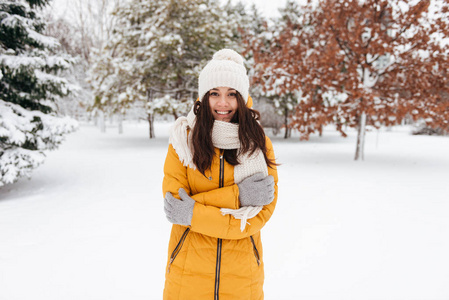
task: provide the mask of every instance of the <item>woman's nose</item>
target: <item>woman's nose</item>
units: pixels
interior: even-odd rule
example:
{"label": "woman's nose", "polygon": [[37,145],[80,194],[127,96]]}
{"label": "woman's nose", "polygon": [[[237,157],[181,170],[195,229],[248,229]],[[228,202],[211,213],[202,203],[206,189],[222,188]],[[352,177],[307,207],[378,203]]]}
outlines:
{"label": "woman's nose", "polygon": [[218,104],[222,106],[225,105],[226,105],[226,96],[224,95],[222,95],[219,97]]}

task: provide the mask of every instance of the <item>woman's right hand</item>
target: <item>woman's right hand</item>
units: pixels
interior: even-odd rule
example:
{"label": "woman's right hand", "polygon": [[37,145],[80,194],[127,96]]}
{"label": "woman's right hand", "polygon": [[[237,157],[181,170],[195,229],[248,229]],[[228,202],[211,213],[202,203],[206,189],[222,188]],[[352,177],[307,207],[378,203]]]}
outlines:
{"label": "woman's right hand", "polygon": [[244,179],[241,183],[237,184],[239,189],[239,198],[241,206],[262,206],[270,204],[274,199],[274,180],[273,176],[266,176],[262,173],[257,173],[253,175]]}

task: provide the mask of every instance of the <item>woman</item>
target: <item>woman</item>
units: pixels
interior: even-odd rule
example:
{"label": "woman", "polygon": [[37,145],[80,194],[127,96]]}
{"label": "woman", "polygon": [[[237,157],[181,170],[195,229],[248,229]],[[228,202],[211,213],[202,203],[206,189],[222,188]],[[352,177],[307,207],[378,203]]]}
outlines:
{"label": "woman", "polygon": [[170,136],[170,143],[164,167],[163,191],[165,212],[168,220],[173,223],[169,246],[164,295],[165,300],[180,299],[263,299],[263,283],[264,277],[260,231],[273,213],[277,198],[277,174],[272,145],[258,122],[259,113],[250,109],[253,100],[248,96],[249,83],[242,57],[233,50],[224,49],[217,52],[201,72],[199,78],[199,98],[188,116],[179,118],[175,123]]}

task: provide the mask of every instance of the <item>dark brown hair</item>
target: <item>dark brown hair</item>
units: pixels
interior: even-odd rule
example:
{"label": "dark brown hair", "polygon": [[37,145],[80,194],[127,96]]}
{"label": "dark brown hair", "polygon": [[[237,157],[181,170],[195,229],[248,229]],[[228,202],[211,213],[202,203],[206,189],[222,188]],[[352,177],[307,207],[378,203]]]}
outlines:
{"label": "dark brown hair", "polygon": [[[210,169],[214,154],[214,146],[212,142],[212,130],[214,123],[214,118],[209,103],[209,91],[204,96],[201,101],[196,101],[194,107],[194,112],[196,116],[196,124],[192,130],[193,156],[193,161],[199,171],[204,175],[205,171]],[[277,165],[267,157],[267,152],[265,134],[261,125],[257,122],[260,118],[260,113],[247,107],[240,93],[236,92],[238,106],[237,110],[230,122],[239,124],[239,139],[241,143],[240,154],[246,153],[253,154],[256,149],[260,149],[264,156],[266,162],[269,167]],[[228,149],[224,151],[224,157],[227,162],[234,166],[240,163],[238,159],[239,149]]]}

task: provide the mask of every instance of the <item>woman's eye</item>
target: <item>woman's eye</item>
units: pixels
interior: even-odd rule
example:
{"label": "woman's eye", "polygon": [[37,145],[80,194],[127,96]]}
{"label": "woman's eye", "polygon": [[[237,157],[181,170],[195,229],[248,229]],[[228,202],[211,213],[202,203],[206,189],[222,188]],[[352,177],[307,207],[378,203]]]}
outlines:
{"label": "woman's eye", "polygon": [[216,92],[211,92],[210,95],[213,96],[218,96],[218,93]]}
{"label": "woman's eye", "polygon": [[236,97],[236,93],[230,93],[229,96],[232,97]]}

